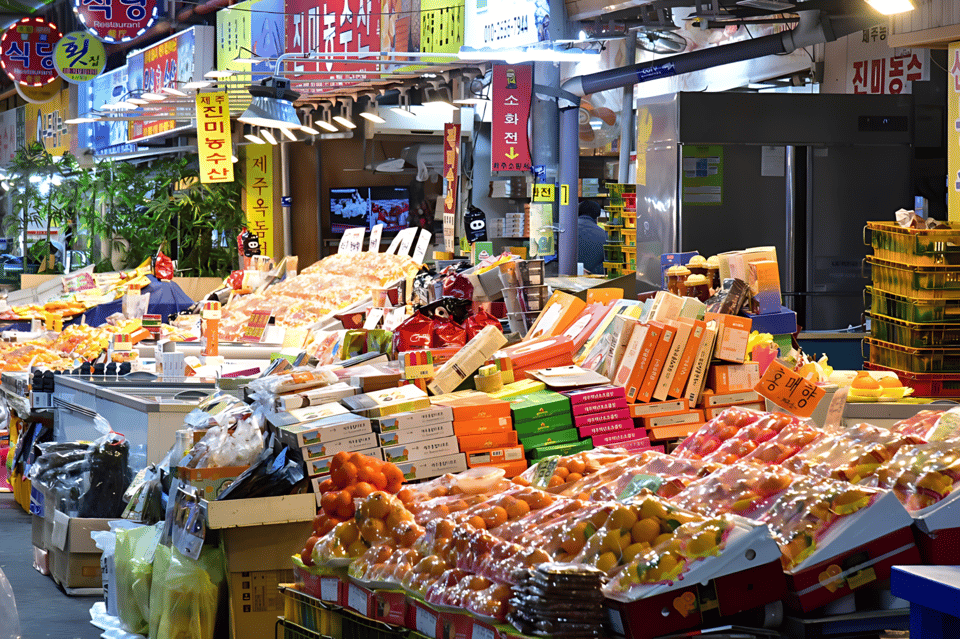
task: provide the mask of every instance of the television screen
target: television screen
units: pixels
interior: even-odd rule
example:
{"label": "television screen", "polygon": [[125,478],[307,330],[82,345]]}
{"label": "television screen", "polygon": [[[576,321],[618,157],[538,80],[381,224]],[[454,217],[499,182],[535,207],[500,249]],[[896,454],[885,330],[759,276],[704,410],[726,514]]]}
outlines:
{"label": "television screen", "polygon": [[383,233],[396,233],[408,226],[410,207],[408,191],[406,187],[356,187],[330,189],[330,209],[331,231],[337,234],[351,228],[363,227],[370,230],[377,224],[384,224]]}

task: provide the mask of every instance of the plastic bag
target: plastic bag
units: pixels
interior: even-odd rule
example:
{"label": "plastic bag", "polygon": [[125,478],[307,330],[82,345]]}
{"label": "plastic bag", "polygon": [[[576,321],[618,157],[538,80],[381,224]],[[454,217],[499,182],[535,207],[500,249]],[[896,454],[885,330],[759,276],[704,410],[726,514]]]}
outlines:
{"label": "plastic bag", "polygon": [[129,530],[118,530],[116,534],[115,567],[116,565],[117,603],[118,615],[128,631],[144,635],[148,630],[150,593],[153,571],[152,561],[155,542],[158,538],[156,526],[142,526]]}
{"label": "plastic bag", "polygon": [[159,252],[155,260],[154,269],[154,274],[157,279],[163,281],[169,281],[173,279],[174,273],[174,268],[172,260],[162,252]]}
{"label": "plastic bag", "polygon": [[129,530],[138,526],[132,522],[116,521],[110,523],[111,527],[110,531],[94,531],[90,533],[95,545],[101,549],[101,566],[104,602],[107,615],[118,616],[115,556],[116,546],[116,532],[120,529]]}
{"label": "plastic bag", "polygon": [[306,480],[302,459],[299,450],[280,445],[271,435],[271,444],[266,446],[255,462],[218,496],[216,500],[223,500],[285,495],[292,494],[298,485]]}
{"label": "plastic bag", "polygon": [[220,586],[224,579],[224,561],[219,549],[205,548],[198,562],[186,557],[174,548],[171,552],[169,563],[162,587],[163,593],[160,605],[162,611],[156,632],[149,635],[157,639],[213,639],[216,620]]}
{"label": "plastic bag", "polygon": [[153,567],[154,573],[154,582],[158,585],[151,589],[149,615],[149,637],[156,639],[163,610],[162,603],[166,590],[163,584],[167,583],[167,572],[169,567],[172,551],[171,547],[160,544],[157,548],[154,557]]}
{"label": "plastic bag", "polygon": [[0,639],[21,639],[21,634],[19,618],[16,603],[12,588],[6,577],[2,570],[0,570]]}

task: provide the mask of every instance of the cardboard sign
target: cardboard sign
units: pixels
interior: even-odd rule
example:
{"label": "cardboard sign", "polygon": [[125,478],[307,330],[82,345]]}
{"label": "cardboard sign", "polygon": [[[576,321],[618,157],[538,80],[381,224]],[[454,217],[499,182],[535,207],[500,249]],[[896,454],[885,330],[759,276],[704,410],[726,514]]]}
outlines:
{"label": "cardboard sign", "polygon": [[382,223],[374,226],[371,230],[369,241],[369,252],[374,253],[380,252],[379,250],[382,232],[384,226]]}
{"label": "cardboard sign", "polygon": [[364,238],[366,229],[362,227],[347,229],[343,234],[338,247],[338,253],[345,254],[356,254],[362,251]]}
{"label": "cardboard sign", "polygon": [[824,389],[787,368],[778,361],[773,361],[755,387],[756,391],[762,396],[799,417],[810,417],[825,394]]}

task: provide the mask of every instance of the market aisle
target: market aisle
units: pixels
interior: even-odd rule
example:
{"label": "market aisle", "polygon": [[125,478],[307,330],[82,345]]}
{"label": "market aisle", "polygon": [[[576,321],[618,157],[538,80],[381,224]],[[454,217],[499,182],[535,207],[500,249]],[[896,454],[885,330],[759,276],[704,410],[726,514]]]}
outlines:
{"label": "market aisle", "polygon": [[14,590],[24,639],[39,639],[47,637],[59,639],[92,639],[100,636],[100,631],[90,624],[89,609],[97,599],[93,597],[69,597],[59,590],[50,577],[41,575],[33,568],[31,540],[31,519],[15,502],[11,493],[0,494],[0,567],[6,575]]}

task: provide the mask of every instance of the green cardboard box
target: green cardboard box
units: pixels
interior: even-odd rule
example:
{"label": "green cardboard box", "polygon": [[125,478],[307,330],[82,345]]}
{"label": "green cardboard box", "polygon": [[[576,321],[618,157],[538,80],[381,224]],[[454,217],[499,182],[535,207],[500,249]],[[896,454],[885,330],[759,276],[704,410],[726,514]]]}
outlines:
{"label": "green cardboard box", "polygon": [[551,456],[556,455],[560,456],[573,454],[593,449],[592,442],[588,439],[583,441],[570,442],[541,447],[534,450],[531,459],[538,460]]}
{"label": "green cardboard box", "polygon": [[541,434],[566,429],[573,426],[573,419],[570,413],[560,415],[543,419],[518,422],[514,421],[514,428],[520,437]]}
{"label": "green cardboard box", "polygon": [[571,413],[570,399],[559,393],[551,391],[541,391],[524,395],[511,400],[511,412],[514,422],[520,422],[544,419]]}
{"label": "green cardboard box", "polygon": [[531,435],[520,438],[520,442],[524,445],[525,450],[529,453],[534,449],[545,446],[564,443],[577,442],[580,440],[578,430],[575,428],[563,429],[565,430],[553,431],[542,434]]}

